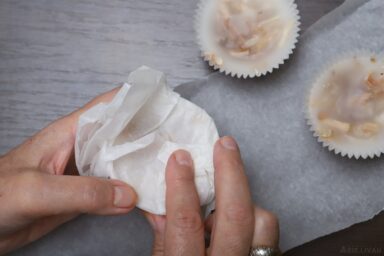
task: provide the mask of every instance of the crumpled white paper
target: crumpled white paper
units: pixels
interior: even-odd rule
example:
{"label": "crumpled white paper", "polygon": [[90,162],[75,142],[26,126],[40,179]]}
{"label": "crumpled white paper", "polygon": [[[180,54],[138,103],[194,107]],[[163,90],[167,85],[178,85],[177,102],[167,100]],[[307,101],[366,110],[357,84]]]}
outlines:
{"label": "crumpled white paper", "polygon": [[195,169],[195,180],[201,204],[206,205],[212,202],[214,198],[213,165],[213,147],[218,138],[218,133],[212,118],[202,109],[182,98],[168,87],[163,73],[146,67],[142,67],[130,74],[128,83],[124,84],[113,100],[109,104],[102,103],[97,105],[81,115],[78,125],[75,148],[75,154],[77,167],[81,175],[104,177],[123,180],[135,189],[139,197],[137,206],[142,209],[155,214],[165,214],[165,168],[169,157],[175,150],[184,149],[190,152],[194,161]]}

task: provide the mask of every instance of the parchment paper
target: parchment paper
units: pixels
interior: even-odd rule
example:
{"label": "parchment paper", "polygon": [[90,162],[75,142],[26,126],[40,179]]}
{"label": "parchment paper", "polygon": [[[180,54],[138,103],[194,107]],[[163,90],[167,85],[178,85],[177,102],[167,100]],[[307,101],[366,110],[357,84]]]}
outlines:
{"label": "parchment paper", "polygon": [[[228,78],[220,74],[215,74],[206,79],[188,84],[179,88],[181,92],[206,109],[213,115],[222,134],[232,134],[239,140],[247,166],[255,200],[261,205],[278,213],[281,221],[281,244],[283,249],[287,249],[320,236],[369,218],[384,207],[383,187],[384,167],[384,158],[366,161],[359,161],[343,159],[324,149],[315,141],[306,126],[303,113],[306,94],[315,76],[335,57],[349,50],[364,48],[380,51],[384,48],[383,40],[384,8],[382,0],[348,0],[345,4],[323,18],[302,36],[298,49],[289,62],[280,70],[265,78],[246,81]],[[152,233],[148,224],[139,211],[135,211],[126,216],[82,216],[62,226],[42,239],[10,255],[53,255],[57,256],[90,255],[150,255],[152,240]]]}
{"label": "parchment paper", "polygon": [[348,0],[344,5],[305,33],[295,54],[289,63],[275,75],[261,79],[239,80],[216,73],[203,80],[180,86],[177,90],[207,111],[214,119],[221,135],[232,135],[239,141],[255,201],[278,214],[281,225],[281,248],[287,249],[318,237],[370,218],[384,207],[384,159],[359,161],[346,159],[327,151],[313,137],[306,124],[305,115],[306,101],[309,90],[317,76],[326,68],[327,64],[340,57],[365,49],[378,53],[384,50],[384,2],[380,0],[362,1]]}
{"label": "parchment paper", "polygon": [[77,128],[75,147],[75,156],[77,168],[80,175],[101,177],[120,180],[126,182],[136,191],[138,199],[136,207],[148,212],[159,215],[165,215],[166,211],[165,205],[166,189],[165,175],[167,162],[172,153],[180,149],[187,150],[193,158],[195,170],[195,184],[202,207],[212,203],[215,194],[214,189],[213,147],[218,138],[218,132],[212,119],[200,108],[181,97],[170,88],[166,82],[165,76],[162,72],[143,66],[130,74],[127,80],[111,102],[98,104],[85,112],[79,117]]}

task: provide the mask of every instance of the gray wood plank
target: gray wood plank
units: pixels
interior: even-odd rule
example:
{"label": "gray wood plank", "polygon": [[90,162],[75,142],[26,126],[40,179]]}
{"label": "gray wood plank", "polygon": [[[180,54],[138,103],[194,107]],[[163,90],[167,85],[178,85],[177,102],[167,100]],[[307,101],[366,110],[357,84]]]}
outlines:
{"label": "gray wood plank", "polygon": [[[170,84],[174,86],[209,74],[213,71],[201,60],[195,40],[193,25],[193,17],[197,0],[65,0],[0,0],[0,155],[15,146],[50,122],[80,106],[96,95],[113,87],[126,79],[129,72],[143,64],[162,70],[168,74]],[[87,248],[94,250],[81,253],[81,255],[149,255],[151,239],[149,228],[142,216],[136,211],[128,216],[110,217],[84,216],[63,226],[40,241],[18,251],[11,255],[46,255],[50,251],[57,255],[79,255],[84,242],[88,242]],[[324,14],[341,4],[342,0],[296,0],[301,11],[303,31]],[[148,229],[148,236],[129,239],[131,232],[138,229]],[[103,233],[114,234],[113,239],[107,239]],[[82,234],[87,237],[76,237],[76,234]],[[140,251],[145,243],[146,251]],[[137,245],[140,240],[142,245]]]}
{"label": "gray wood plank", "polygon": [[[169,83],[174,86],[208,74],[213,71],[201,60],[195,40],[193,25],[193,17],[198,0],[149,0],[143,1],[127,0],[0,0],[0,154],[4,153],[50,122],[80,106],[94,96],[113,87],[118,83],[125,80],[129,72],[144,64],[168,73]],[[297,0],[302,16],[303,30],[325,13],[339,5],[343,0]]]}

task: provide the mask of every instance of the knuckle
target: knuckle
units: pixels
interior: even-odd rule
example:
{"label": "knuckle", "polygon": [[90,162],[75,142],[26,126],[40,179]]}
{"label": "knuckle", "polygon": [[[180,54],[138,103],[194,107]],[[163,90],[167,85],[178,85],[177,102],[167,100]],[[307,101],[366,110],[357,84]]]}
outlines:
{"label": "knuckle", "polygon": [[110,194],[107,187],[100,183],[95,181],[88,181],[83,184],[79,195],[84,203],[83,206],[84,207],[83,211],[87,211],[96,210],[105,206],[106,202],[108,202],[108,195]]}
{"label": "knuckle", "polygon": [[187,233],[194,233],[198,232],[203,228],[203,224],[202,219],[199,212],[191,209],[181,209],[176,212],[174,216],[174,225],[178,228],[182,230]]}
{"label": "knuckle", "polygon": [[27,172],[23,172],[16,176],[15,175],[17,185],[23,186],[26,187],[34,187],[37,185],[41,185],[42,179],[42,177],[40,173],[38,173],[30,171],[25,171]]}
{"label": "knuckle", "polygon": [[179,170],[175,176],[174,180],[176,185],[182,185],[195,182],[194,181],[194,178],[193,171],[188,168],[183,169],[185,170]]}
{"label": "knuckle", "polygon": [[226,218],[228,222],[236,225],[243,226],[252,226],[254,221],[254,217],[253,210],[251,207],[243,205],[237,205],[235,204],[228,207],[227,208],[225,212]]}
{"label": "knuckle", "polygon": [[165,255],[165,251],[163,238],[156,237],[154,243],[152,251],[152,255],[155,256]]}
{"label": "knuckle", "polygon": [[236,173],[237,172],[243,171],[243,165],[240,159],[232,157],[231,158],[227,158],[223,159],[220,161],[216,161],[216,166],[218,169]]}
{"label": "knuckle", "polygon": [[21,212],[22,212],[28,215],[39,214],[40,210],[38,206],[40,200],[44,200],[45,195],[44,192],[44,182],[42,177],[39,173],[31,172],[24,172],[14,177],[12,184],[12,189],[11,193],[13,194],[16,201],[20,208]]}
{"label": "knuckle", "polygon": [[[228,236],[226,242],[226,250],[229,256],[230,255],[245,255],[243,251],[244,251],[244,243],[237,237]],[[246,253],[248,253],[247,251]]]}
{"label": "knuckle", "polygon": [[273,213],[269,211],[259,208],[255,208],[255,218],[258,225],[264,226],[268,229],[270,230],[279,229],[279,221],[277,216]]}

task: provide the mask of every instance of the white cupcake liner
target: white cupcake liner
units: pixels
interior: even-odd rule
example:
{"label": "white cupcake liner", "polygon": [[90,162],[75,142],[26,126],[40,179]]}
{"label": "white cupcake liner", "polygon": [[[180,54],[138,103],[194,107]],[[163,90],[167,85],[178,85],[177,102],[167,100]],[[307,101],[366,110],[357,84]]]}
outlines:
{"label": "white cupcake liner", "polygon": [[354,158],[358,160],[359,158],[365,159],[379,157],[384,153],[384,130],[377,135],[369,139],[360,139],[350,136],[345,136],[342,142],[331,140],[323,139],[317,131],[318,124],[317,115],[312,109],[310,105],[311,100],[314,95],[318,94],[325,85],[324,80],[329,76],[329,72],[337,65],[349,59],[356,57],[359,59],[366,58],[369,60],[372,56],[376,57],[379,64],[384,65],[384,54],[375,54],[365,50],[361,50],[351,54],[351,53],[342,55],[330,62],[323,69],[320,76],[318,76],[312,86],[308,95],[306,116],[307,122],[313,135],[322,146],[332,152],[343,157],[347,157],[350,159]]}
{"label": "white cupcake liner", "polygon": [[[301,25],[299,12],[296,4],[294,0],[281,0],[283,4],[286,4],[293,19],[294,24],[286,43],[284,47],[280,50],[280,54],[271,56],[270,59],[272,59],[271,63],[264,69],[257,70],[250,65],[237,63],[230,65],[226,64],[229,62],[242,62],[234,57],[228,58],[223,57],[223,54],[216,54],[220,47],[209,46],[209,43],[213,45],[212,40],[207,39],[213,35],[209,28],[210,26],[210,18],[213,14],[215,4],[217,0],[201,0],[198,5],[195,17],[195,29],[197,37],[197,42],[201,50],[203,59],[208,62],[210,66],[226,75],[239,78],[251,78],[264,76],[278,68],[285,63],[293,52],[297,44]],[[219,62],[223,62],[223,65],[218,65],[216,61],[212,61],[212,58],[208,57],[207,53],[218,57]],[[252,63],[252,60],[246,61],[242,60],[244,62]]]}

